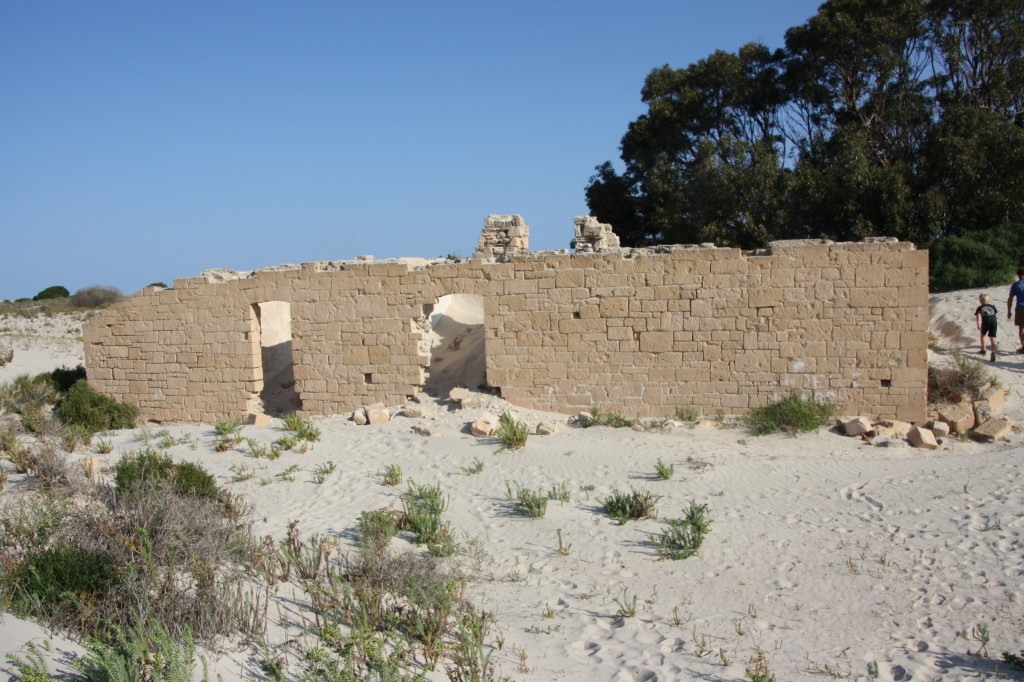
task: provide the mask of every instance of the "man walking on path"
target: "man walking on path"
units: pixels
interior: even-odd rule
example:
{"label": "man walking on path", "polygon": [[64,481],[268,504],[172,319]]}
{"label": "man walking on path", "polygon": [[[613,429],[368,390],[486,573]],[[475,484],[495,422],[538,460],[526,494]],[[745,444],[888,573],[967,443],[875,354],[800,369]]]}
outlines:
{"label": "man walking on path", "polygon": [[1018,280],[1011,285],[1009,297],[1007,301],[1007,320],[1011,319],[1011,310],[1013,306],[1014,299],[1016,298],[1016,305],[1013,320],[1018,329],[1018,334],[1020,343],[1020,347],[1017,352],[1024,353],[1024,267],[1020,267],[1017,271]]}

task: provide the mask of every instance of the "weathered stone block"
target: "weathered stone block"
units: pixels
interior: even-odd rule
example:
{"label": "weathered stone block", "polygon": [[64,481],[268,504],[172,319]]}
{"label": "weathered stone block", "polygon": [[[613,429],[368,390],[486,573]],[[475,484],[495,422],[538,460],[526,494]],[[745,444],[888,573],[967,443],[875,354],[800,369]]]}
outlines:
{"label": "weathered stone block", "polygon": [[493,436],[497,431],[499,427],[499,421],[497,416],[493,415],[485,415],[473,421],[470,425],[470,433],[475,436],[482,437]]}
{"label": "weathered stone block", "polygon": [[871,422],[868,418],[862,416],[858,416],[843,423],[844,433],[848,436],[858,436],[867,434],[873,430]]}
{"label": "weathered stone block", "polygon": [[914,447],[926,449],[936,449],[938,444],[932,431],[921,427],[914,427],[909,432],[907,438]]}
{"label": "weathered stone block", "polygon": [[982,442],[991,442],[1004,437],[1012,430],[1012,423],[1005,417],[996,417],[986,421],[971,432],[971,437]]}
{"label": "weathered stone block", "polygon": [[971,403],[962,403],[944,404],[936,406],[938,419],[949,424],[952,432],[957,433],[964,433],[971,429],[975,424],[975,418]]}

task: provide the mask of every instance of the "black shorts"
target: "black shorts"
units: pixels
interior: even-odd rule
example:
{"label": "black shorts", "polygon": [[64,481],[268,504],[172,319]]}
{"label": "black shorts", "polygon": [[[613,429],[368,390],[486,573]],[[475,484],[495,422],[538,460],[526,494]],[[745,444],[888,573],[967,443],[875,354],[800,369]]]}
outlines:
{"label": "black shorts", "polygon": [[1024,327],[1024,307],[1019,306],[1015,308],[1015,313],[1014,324],[1019,327]]}
{"label": "black shorts", "polygon": [[997,336],[997,318],[993,316],[991,317],[982,317],[981,326],[981,336],[987,335],[993,338]]}

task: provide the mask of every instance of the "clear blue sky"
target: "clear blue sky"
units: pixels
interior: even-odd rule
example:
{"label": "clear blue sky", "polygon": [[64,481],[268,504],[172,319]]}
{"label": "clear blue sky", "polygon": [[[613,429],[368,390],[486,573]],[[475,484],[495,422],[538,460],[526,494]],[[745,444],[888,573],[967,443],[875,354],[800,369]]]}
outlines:
{"label": "clear blue sky", "polygon": [[574,216],[586,214],[584,188],[597,163],[615,159],[627,124],[644,111],[639,92],[650,69],[666,64],[681,68],[719,49],[732,50],[754,39],[780,48],[785,30],[812,17],[819,0],[520,0],[509,2],[178,0],[171,2],[44,0],[0,0],[0,298],[30,297],[48,286],[113,285],[130,294],[148,283],[192,276],[210,267],[244,268],[356,257],[472,255],[486,214],[520,213],[531,228],[531,249],[568,248]]}

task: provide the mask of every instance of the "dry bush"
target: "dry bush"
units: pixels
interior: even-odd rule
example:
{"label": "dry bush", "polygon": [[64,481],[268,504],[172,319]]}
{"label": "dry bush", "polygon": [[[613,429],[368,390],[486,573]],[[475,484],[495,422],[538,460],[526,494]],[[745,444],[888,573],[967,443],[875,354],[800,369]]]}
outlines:
{"label": "dry bush", "polygon": [[78,290],[71,298],[72,304],[78,308],[98,308],[107,306],[117,302],[124,298],[123,294],[116,287],[95,285]]}
{"label": "dry bush", "polygon": [[978,398],[982,390],[993,383],[994,379],[982,363],[959,353],[955,353],[943,365],[928,367],[928,400],[930,404],[958,402],[965,396],[973,400]]}

